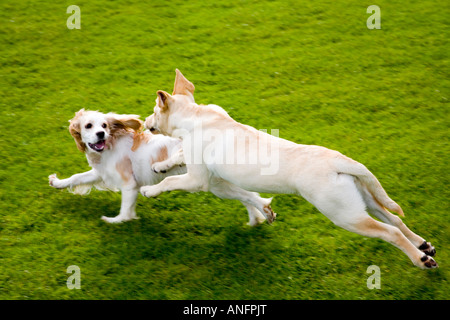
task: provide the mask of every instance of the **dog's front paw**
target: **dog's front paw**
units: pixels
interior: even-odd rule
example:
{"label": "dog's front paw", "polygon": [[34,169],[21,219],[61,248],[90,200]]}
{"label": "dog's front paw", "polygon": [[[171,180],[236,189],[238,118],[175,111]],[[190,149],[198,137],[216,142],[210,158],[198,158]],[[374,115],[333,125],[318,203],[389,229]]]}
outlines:
{"label": "dog's front paw", "polygon": [[156,173],[166,173],[169,168],[164,162],[157,162],[152,164],[152,170]]}
{"label": "dog's front paw", "polygon": [[162,192],[158,191],[160,190],[154,186],[144,186],[140,188],[140,193],[144,196],[148,198],[152,197],[156,197],[157,196]]}
{"label": "dog's front paw", "polygon": [[272,224],[275,219],[277,214],[274,212],[270,206],[271,205],[268,205],[263,208],[264,213],[269,224]]}
{"label": "dog's front paw", "polygon": [[49,185],[55,188],[60,188],[59,184],[60,180],[58,179],[56,174],[51,174],[51,176],[50,174],[48,178],[49,180]]}
{"label": "dog's front paw", "polygon": [[102,216],[101,219],[106,222],[109,223],[120,223],[125,221],[127,220],[125,220],[120,217],[110,217]]}
{"label": "dog's front paw", "polygon": [[124,217],[119,215],[119,216],[114,217],[110,217],[102,216],[101,219],[106,222],[109,223],[120,223],[128,221],[135,219],[139,219],[140,218],[135,216],[133,217]]}

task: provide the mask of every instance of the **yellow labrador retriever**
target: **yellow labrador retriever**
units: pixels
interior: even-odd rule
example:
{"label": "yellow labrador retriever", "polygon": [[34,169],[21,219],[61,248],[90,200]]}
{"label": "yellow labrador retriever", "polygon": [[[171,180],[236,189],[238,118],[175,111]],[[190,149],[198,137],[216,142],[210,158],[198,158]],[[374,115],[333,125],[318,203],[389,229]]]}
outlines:
{"label": "yellow labrador retriever", "polygon": [[[221,107],[214,105],[197,105],[194,99],[194,85],[177,70],[173,95],[158,90],[154,113],[146,119],[145,126],[151,130],[156,129],[165,135],[180,137],[183,141],[183,151],[188,172],[181,175],[166,177],[161,183],[151,186],[142,186],[141,193],[147,197],[154,197],[165,191],[182,190],[193,192],[208,190],[211,176],[219,177],[244,189],[255,192],[296,194],[302,196],[338,226],[364,236],[380,238],[399,248],[410,258],[414,265],[423,268],[437,268],[437,264],[431,256],[435,256],[435,249],[431,244],[408,229],[401,219],[388,211],[393,211],[403,216],[402,208],[389,197],[375,176],[363,165],[337,152],[323,147],[299,144],[276,137],[237,122],[228,115]],[[272,210],[262,210],[268,221],[272,222],[275,217]],[[384,222],[373,219],[368,212],[369,212]]]}

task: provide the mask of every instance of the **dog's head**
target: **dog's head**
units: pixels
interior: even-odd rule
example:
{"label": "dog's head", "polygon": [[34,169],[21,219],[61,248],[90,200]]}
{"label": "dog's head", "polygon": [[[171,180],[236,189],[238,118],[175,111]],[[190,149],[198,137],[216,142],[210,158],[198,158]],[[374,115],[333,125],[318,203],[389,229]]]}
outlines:
{"label": "dog's head", "polygon": [[116,136],[128,132],[136,131],[140,130],[142,126],[142,122],[137,115],[119,115],[112,113],[105,114],[95,111],[87,111],[82,109],[76,113],[74,118],[70,122],[69,131],[74,138],[79,150],[83,152],[95,152],[100,153],[107,148],[108,142],[109,141]]}
{"label": "dog's head", "polygon": [[177,68],[173,94],[171,95],[165,91],[159,90],[157,93],[156,105],[154,108],[154,113],[145,119],[145,128],[153,132],[159,132],[166,135],[171,135],[174,129],[170,121],[170,115],[178,111],[187,105],[195,104],[194,93],[195,88],[193,84],[185,78],[181,72]]}

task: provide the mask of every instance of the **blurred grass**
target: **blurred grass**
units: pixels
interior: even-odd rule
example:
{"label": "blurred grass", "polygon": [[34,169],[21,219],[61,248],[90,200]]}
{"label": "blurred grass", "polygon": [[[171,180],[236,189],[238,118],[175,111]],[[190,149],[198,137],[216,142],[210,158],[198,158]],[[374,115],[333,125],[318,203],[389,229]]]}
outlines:
{"label": "blurred grass", "polygon": [[[68,2],[5,0],[0,5],[0,156],[3,162],[0,171],[0,299],[448,299],[449,230],[448,199],[449,71],[448,67],[449,3],[445,1],[380,1],[382,30],[366,29],[367,7],[372,3],[323,1],[170,1],[76,1],[81,10],[81,31],[66,28]],[[337,228],[302,198],[278,194],[272,204],[279,215],[273,226],[246,227],[246,210],[236,201],[224,201],[206,193],[192,194],[173,192],[151,200],[139,198],[138,213],[140,220],[119,225],[107,225],[98,219],[103,215],[115,215],[120,206],[120,194],[93,191],[85,198],[47,187],[47,175],[55,172],[64,177],[89,169],[83,155],[77,150],[67,129],[69,119],[81,108],[147,115],[153,110],[156,89],[172,90],[175,68],[179,68],[196,86],[196,101],[221,105],[237,120],[260,129],[280,129],[281,137],[301,143],[323,145],[339,151],[365,164],[379,179],[387,191],[405,210],[407,226],[436,245],[439,270],[423,271],[413,266],[403,252],[380,240],[368,239]],[[366,267],[374,264],[381,268],[381,290],[368,290]],[[67,290],[67,266],[78,265],[81,270],[81,290]]]}

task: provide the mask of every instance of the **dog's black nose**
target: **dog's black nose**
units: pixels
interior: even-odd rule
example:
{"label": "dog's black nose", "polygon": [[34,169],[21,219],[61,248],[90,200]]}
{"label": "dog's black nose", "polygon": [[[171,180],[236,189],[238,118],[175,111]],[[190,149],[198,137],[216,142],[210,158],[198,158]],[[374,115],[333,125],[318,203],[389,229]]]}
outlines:
{"label": "dog's black nose", "polygon": [[101,132],[97,132],[96,134],[99,139],[103,139],[105,135],[105,132],[103,131],[99,131]]}

